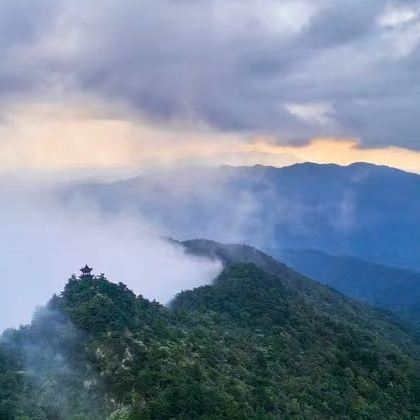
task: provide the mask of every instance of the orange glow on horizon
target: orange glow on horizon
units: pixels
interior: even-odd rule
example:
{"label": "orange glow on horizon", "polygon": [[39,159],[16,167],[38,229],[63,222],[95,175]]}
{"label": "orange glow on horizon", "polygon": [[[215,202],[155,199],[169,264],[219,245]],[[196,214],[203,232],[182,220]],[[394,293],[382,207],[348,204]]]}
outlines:
{"label": "orange glow on horizon", "polygon": [[411,172],[420,173],[420,151],[417,151],[393,146],[373,148],[362,148],[359,139],[354,139],[316,138],[304,145],[298,146],[288,146],[276,144],[269,139],[259,139],[245,147],[248,152],[266,156],[265,163],[276,165],[277,158],[281,161],[284,156],[293,156],[297,162],[303,162],[308,161],[322,164],[333,163],[341,165],[347,165],[358,162],[365,162],[380,165],[385,165]]}
{"label": "orange glow on horizon", "polygon": [[147,121],[134,118],[119,118],[104,116],[93,109],[75,105],[59,107],[28,106],[5,111],[7,124],[0,125],[0,173],[32,172],[47,173],[53,171],[68,172],[125,170],[130,171],[168,166],[187,165],[251,165],[260,164],[280,167],[307,161],[318,163],[333,163],[345,165],[361,161],[380,165],[385,165],[420,174],[420,151],[396,147],[363,148],[359,139],[316,138],[303,145],[282,145],[268,137],[252,137],[235,133],[221,133],[199,125],[185,127],[181,125],[158,126]]}

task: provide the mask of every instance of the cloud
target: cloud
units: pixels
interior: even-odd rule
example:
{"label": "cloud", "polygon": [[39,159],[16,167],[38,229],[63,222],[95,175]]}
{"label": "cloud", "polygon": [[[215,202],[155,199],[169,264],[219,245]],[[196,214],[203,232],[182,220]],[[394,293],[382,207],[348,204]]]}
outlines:
{"label": "cloud", "polygon": [[2,61],[0,72],[0,101],[7,102],[12,98],[25,104],[29,99],[58,97],[64,101],[73,95],[82,94],[114,105],[121,104],[133,114],[138,114],[163,123],[200,121],[218,131],[274,135],[290,143],[325,135],[325,126],[331,117],[329,112],[318,112],[315,125],[284,108],[283,104],[328,104],[334,111],[334,125],[328,133],[332,137],[358,137],[367,147],[394,146],[419,149],[418,90],[420,79],[417,65],[420,60],[418,6],[417,1],[370,1],[355,0],[283,1],[218,0],[202,1],[133,0],[90,2],[63,0],[41,0],[31,4],[7,0],[0,4],[0,15],[5,23],[0,30]]}
{"label": "cloud", "polygon": [[417,20],[419,12],[419,8],[407,7],[398,7],[392,6],[385,9],[382,14],[378,16],[378,24],[382,26],[389,27],[393,27],[398,26],[412,22]]}
{"label": "cloud", "polygon": [[189,125],[179,124],[175,121],[166,124],[130,114],[110,112],[107,106],[91,99],[84,98],[71,104],[49,103],[36,103],[6,107],[2,109],[3,120],[0,124],[0,175],[4,177],[31,179],[35,177],[54,182],[64,179],[85,179],[91,177],[112,178],[123,177],[177,167],[187,168],[201,166],[266,164],[276,166],[284,166],[303,161],[345,164],[362,161],[393,166],[407,171],[420,172],[420,152],[406,148],[392,146],[380,147],[365,147],[359,139],[331,137],[331,131],[335,126],[329,115],[334,113],[329,104],[294,104],[288,106],[290,111],[310,125],[322,125],[325,136],[295,144],[281,138],[271,136],[218,131],[198,121]]}
{"label": "cloud", "polygon": [[159,124],[146,118],[134,117],[129,114],[109,114],[108,109],[102,104],[91,100],[91,106],[85,106],[89,99],[84,98],[81,102],[64,104],[58,103],[30,103],[2,108],[3,121],[0,121],[0,174],[4,176],[8,174],[24,177],[36,174],[50,176],[51,172],[68,177],[84,178],[96,175],[109,176],[120,172],[120,176],[129,174],[134,171],[148,171],[158,168],[177,165],[221,164],[227,156],[234,155],[245,138],[229,133],[220,133],[199,122],[186,126],[175,123]]}
{"label": "cloud", "polygon": [[398,7],[394,5],[386,8],[377,20],[378,25],[385,28],[384,38],[388,41],[393,50],[394,54],[397,58],[408,56],[415,51],[420,41],[420,21],[419,17],[420,13],[420,5],[405,5]]}
{"label": "cloud", "polygon": [[310,3],[306,1],[298,0],[293,1],[287,0],[280,2],[275,0],[259,1],[252,1],[230,0],[223,5],[219,2],[213,2],[213,8],[218,23],[224,26],[228,27],[232,25],[238,30],[256,29],[260,32],[276,35],[290,36],[299,33],[309,22],[317,9]]}
{"label": "cloud", "polygon": [[289,104],[285,104],[286,110],[292,115],[308,123],[323,126],[334,126],[334,121],[331,115],[335,112],[331,103],[325,102],[318,102],[320,103],[315,103],[297,104],[293,103]]}
{"label": "cloud", "polygon": [[119,217],[106,217],[85,201],[80,201],[65,209],[51,198],[51,191],[38,183],[30,185],[21,183],[6,186],[3,179],[1,186],[3,200],[0,212],[0,273],[1,283],[0,306],[0,330],[29,321],[36,306],[45,304],[53,293],[59,293],[72,273],[78,273],[79,268],[87,263],[93,267],[96,274],[105,273],[109,281],[125,283],[138,294],[166,303],[179,291],[210,283],[222,269],[219,262],[186,255],[184,249],[160,238],[160,227],[152,224],[149,219],[132,218],[124,214]]}

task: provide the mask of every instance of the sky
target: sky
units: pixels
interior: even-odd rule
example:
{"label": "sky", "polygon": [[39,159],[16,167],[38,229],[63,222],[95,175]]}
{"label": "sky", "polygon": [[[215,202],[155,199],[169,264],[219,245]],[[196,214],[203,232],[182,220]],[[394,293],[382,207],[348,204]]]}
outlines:
{"label": "sky", "polygon": [[420,173],[420,71],[420,1],[348,0],[137,0],[92,0],[2,0],[0,7],[0,172],[5,173],[45,173],[71,171],[86,174],[125,171],[171,164],[266,164],[281,166],[303,161],[349,163],[361,160]]}

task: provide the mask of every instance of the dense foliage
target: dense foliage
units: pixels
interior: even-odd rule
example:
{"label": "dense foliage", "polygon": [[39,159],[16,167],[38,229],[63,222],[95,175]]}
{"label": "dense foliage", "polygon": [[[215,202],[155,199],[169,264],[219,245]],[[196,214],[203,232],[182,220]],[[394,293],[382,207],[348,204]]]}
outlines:
{"label": "dense foliage", "polygon": [[[420,352],[414,338],[385,314],[345,298],[336,292],[300,276],[278,263],[277,276],[250,263],[237,263],[226,252],[227,267],[214,284],[180,293],[168,309],[135,295],[124,285],[111,283],[102,276],[71,278],[60,296],[54,296],[46,307],[36,314],[30,326],[8,331],[3,336],[0,349],[0,419],[113,419],[218,418],[241,419],[249,418],[270,419],[278,418],[315,419],[335,418],[374,419],[420,418],[420,379],[417,356]],[[249,253],[264,261],[264,255],[248,249]],[[276,261],[266,260],[274,271]]]}

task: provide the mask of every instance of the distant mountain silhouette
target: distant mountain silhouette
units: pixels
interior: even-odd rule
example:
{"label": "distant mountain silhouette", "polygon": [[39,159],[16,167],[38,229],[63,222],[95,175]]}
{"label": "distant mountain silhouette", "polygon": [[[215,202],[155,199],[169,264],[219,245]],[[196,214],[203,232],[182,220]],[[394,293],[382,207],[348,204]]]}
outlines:
{"label": "distant mountain silhouette", "polygon": [[386,308],[396,313],[402,318],[420,329],[420,272],[371,263],[354,257],[338,256],[332,256],[320,251],[312,250],[283,250],[281,259],[294,269],[349,296],[380,307]]}
{"label": "distant mountain silhouette", "polygon": [[170,235],[177,238],[206,237],[227,242],[245,242],[264,250],[276,257],[280,249],[319,249],[331,254],[350,255],[380,263],[420,270],[420,176],[388,167],[359,163],[344,167],[336,165],[322,165],[306,163],[283,168],[266,167],[258,165],[253,167],[226,167],[207,169],[187,169],[183,172],[159,174],[111,183],[95,183],[71,186],[62,191],[62,199],[69,200],[75,196],[88,198],[108,212],[131,212],[161,227]]}

